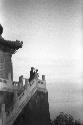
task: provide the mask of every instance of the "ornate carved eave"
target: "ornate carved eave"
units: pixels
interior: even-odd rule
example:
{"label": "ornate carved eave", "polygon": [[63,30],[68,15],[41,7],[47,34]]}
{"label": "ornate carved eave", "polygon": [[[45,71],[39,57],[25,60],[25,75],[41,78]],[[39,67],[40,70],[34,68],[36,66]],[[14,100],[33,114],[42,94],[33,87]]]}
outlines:
{"label": "ornate carved eave", "polygon": [[0,48],[4,50],[5,51],[10,51],[12,54],[16,52],[16,50],[19,50],[17,49],[22,48],[23,42],[21,40],[21,42],[17,40],[16,41],[12,41],[1,39],[0,40]]}
{"label": "ornate carved eave", "polygon": [[17,50],[20,48],[22,48],[23,42],[21,40],[21,42],[17,40],[15,41],[6,40],[2,37],[3,29],[2,25],[0,23],[0,49],[2,49],[2,50],[10,52],[12,54],[14,54],[16,51]]}

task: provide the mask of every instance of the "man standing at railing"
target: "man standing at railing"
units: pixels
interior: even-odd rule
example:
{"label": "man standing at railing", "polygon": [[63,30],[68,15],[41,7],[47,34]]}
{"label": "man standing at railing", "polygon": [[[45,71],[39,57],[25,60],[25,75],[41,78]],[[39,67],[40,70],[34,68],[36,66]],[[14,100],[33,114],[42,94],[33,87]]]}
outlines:
{"label": "man standing at railing", "polygon": [[34,78],[35,70],[34,72],[34,67],[31,67],[30,74],[29,82]]}

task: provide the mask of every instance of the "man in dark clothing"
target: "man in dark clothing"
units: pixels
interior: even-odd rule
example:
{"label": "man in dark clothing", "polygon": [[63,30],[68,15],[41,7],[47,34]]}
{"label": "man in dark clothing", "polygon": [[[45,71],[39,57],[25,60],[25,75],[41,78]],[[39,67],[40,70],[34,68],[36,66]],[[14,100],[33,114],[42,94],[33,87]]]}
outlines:
{"label": "man in dark clothing", "polygon": [[30,81],[34,78],[34,67],[31,67],[30,74],[29,82]]}

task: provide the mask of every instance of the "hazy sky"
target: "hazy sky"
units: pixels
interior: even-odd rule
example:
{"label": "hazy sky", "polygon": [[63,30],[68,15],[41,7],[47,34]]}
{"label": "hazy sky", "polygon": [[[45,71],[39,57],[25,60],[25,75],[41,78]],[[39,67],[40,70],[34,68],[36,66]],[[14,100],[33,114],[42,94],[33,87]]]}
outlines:
{"label": "hazy sky", "polygon": [[80,0],[0,0],[0,21],[4,28],[4,30],[3,37],[7,39],[14,40],[19,39],[17,40],[22,40],[24,43],[23,49],[21,49],[13,56],[14,64],[14,78],[18,77],[22,72],[24,75],[29,72],[30,66],[34,66],[39,69],[41,74],[43,73],[47,75],[47,79],[54,80],[66,80],[64,79],[77,82],[75,81],[80,81],[82,78],[82,37],[81,39],[82,33],[82,26],[81,28],[82,19],[81,6],[82,4]]}
{"label": "hazy sky", "polygon": [[[31,66],[33,66],[39,69],[40,74],[45,74],[46,76],[47,83],[51,82],[57,82],[52,84],[48,84],[49,96],[50,105],[53,109],[53,111],[57,111],[52,107],[55,107],[56,102],[70,102],[70,106],[63,103],[61,104],[65,106],[63,107],[68,109],[72,106],[76,104],[78,104],[78,102],[83,102],[83,97],[82,99],[83,91],[82,87],[83,75],[83,56],[82,29],[82,4],[83,6],[82,0],[0,0],[0,21],[4,28],[3,36],[5,39],[14,40],[19,39],[17,40],[22,40],[24,43],[23,48],[18,50],[18,52],[14,55],[13,56],[14,75],[14,79],[18,80],[19,75],[23,74],[24,76],[29,77],[29,71]],[[79,107],[83,107],[80,103]],[[76,112],[79,114],[78,111],[82,111],[81,109]],[[60,106],[59,109],[60,111]]]}

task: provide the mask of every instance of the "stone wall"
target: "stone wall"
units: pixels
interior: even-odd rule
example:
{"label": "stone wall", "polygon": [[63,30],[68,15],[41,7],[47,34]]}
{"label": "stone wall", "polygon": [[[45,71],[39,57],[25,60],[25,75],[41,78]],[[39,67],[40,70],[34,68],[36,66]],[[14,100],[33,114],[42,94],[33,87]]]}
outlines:
{"label": "stone wall", "polygon": [[9,92],[5,91],[4,93],[4,91],[0,91],[0,113],[1,111],[1,105],[4,104],[5,104],[5,108],[6,112],[9,110],[14,103],[14,93]]}
{"label": "stone wall", "polygon": [[11,81],[12,79],[13,81],[13,72],[12,65],[11,56],[10,52],[5,51],[7,52],[3,51],[5,50],[0,50],[0,78],[7,79]]}
{"label": "stone wall", "polygon": [[44,92],[37,91],[34,95],[30,100],[29,102],[23,110],[19,116],[14,124],[15,125],[49,125],[50,123],[50,116],[49,111],[48,96],[48,92],[44,93]]}

